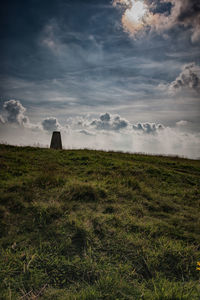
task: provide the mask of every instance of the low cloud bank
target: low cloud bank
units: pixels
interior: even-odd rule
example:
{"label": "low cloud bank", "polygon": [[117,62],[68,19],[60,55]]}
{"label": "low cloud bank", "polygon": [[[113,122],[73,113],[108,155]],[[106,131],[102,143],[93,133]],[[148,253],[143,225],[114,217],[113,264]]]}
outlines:
{"label": "low cloud bank", "polygon": [[118,115],[114,115],[107,112],[95,118],[88,116],[77,117],[66,120],[66,124],[61,125],[55,117],[46,118],[40,123],[36,124],[32,124],[25,114],[26,110],[19,101],[9,100],[4,103],[3,114],[0,124],[0,129],[1,137],[0,142],[6,142],[10,144],[21,145],[30,145],[37,146],[39,142],[40,146],[48,147],[50,143],[52,131],[57,130],[61,130],[63,146],[68,149],[77,148],[85,148],[107,150],[135,152],[141,152],[157,154],[167,154],[184,156],[192,158],[200,158],[200,133],[188,131],[187,128],[191,123],[185,120],[177,120],[175,127],[167,127],[160,123],[141,122],[134,124]]}
{"label": "low cloud bank", "polygon": [[112,132],[110,131],[117,132],[130,133],[134,131],[136,131],[149,134],[152,133],[152,134],[164,128],[164,125],[160,124],[152,123],[144,122],[146,123],[141,123],[133,124],[131,123],[127,120],[118,115],[114,115],[107,112],[105,113],[100,115],[99,117],[95,119],[91,119],[88,117],[82,118],[84,117],[77,118],[72,122],[71,123],[73,128],[82,128],[92,131],[97,131],[95,130],[107,132],[105,131]]}

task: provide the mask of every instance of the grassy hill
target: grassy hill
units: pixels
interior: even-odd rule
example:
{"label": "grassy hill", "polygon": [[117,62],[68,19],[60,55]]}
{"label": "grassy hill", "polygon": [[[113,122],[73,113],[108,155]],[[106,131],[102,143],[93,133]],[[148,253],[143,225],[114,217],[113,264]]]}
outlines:
{"label": "grassy hill", "polygon": [[0,299],[88,299],[172,299],[200,299],[200,271],[196,270],[197,264],[200,259],[200,226],[199,222],[200,210],[200,161],[177,158],[85,150],[66,150],[58,151],[46,149],[0,145],[0,295]]}

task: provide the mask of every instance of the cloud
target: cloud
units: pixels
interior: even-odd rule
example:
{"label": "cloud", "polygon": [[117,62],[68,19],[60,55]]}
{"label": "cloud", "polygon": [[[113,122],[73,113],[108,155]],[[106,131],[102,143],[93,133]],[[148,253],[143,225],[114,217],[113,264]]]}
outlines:
{"label": "cloud", "polygon": [[110,115],[111,114],[106,113],[104,115],[103,113],[100,117],[100,120],[103,122],[109,122],[111,118]]}
{"label": "cloud", "polygon": [[77,128],[93,130],[110,131],[119,131],[125,129],[129,129],[130,125],[129,121],[125,119],[118,115],[111,114],[106,112],[107,113],[101,114],[100,114],[98,118],[95,119],[88,115],[84,117],[77,117],[68,119],[68,121],[71,127],[76,129]]}
{"label": "cloud", "polygon": [[89,136],[94,136],[95,134],[87,130],[83,129],[83,130],[78,131],[82,134]]}
{"label": "cloud", "polygon": [[85,117],[75,117],[73,121],[73,119],[69,119],[70,124],[71,128],[72,128],[76,129],[78,126],[79,130],[81,128],[84,130],[78,131],[85,134],[89,134],[88,133],[85,129],[89,129],[90,135],[93,132],[94,135],[98,129],[98,131],[103,131],[104,133],[109,132],[121,132],[125,134],[130,134],[134,132],[138,134],[154,134],[164,129],[166,127],[165,126],[159,123],[149,123],[149,122],[133,124],[119,115],[117,115],[111,114],[107,112],[98,116],[100,117],[92,120],[90,116],[89,115],[84,118]]}
{"label": "cloud", "polygon": [[194,62],[183,65],[181,69],[182,69],[178,75],[174,80],[169,83],[162,83],[158,84],[157,89],[158,91],[162,92],[162,96],[163,95],[173,96],[174,100],[175,93],[177,96],[181,96],[182,97],[178,99],[188,98],[189,95],[190,99],[190,100],[199,98],[200,90],[200,67],[196,64]]}
{"label": "cloud", "polygon": [[18,126],[31,129],[32,131],[36,131],[40,132],[43,130],[50,132],[63,129],[62,128],[57,119],[54,117],[50,117],[45,119],[39,124],[34,124],[30,122],[28,117],[25,115],[26,109],[21,103],[20,101],[16,100],[8,100],[10,101],[5,101],[3,105],[3,112],[5,116],[0,115],[0,124],[11,124],[18,125]]}
{"label": "cloud", "polygon": [[113,0],[113,4],[116,8],[119,4],[123,9],[123,12],[121,21],[124,31],[128,32],[131,36],[135,36],[138,34],[136,33],[141,33],[145,28],[147,23],[150,22],[149,19],[152,15],[149,10],[147,5],[142,1],[126,0]]}
{"label": "cloud", "polygon": [[58,25],[54,19],[53,20],[49,20],[51,21],[45,26],[39,39],[39,43],[50,50],[56,54],[59,54],[62,48],[62,44],[60,42],[59,37],[58,39],[59,33],[59,29]]}
{"label": "cloud", "polygon": [[200,92],[200,79],[198,75],[198,74],[200,71],[200,67],[198,66],[194,63],[190,63],[183,66],[182,71],[179,75],[170,85],[170,89],[173,91],[179,91],[184,89],[185,90],[192,90],[198,92]]}
{"label": "cloud", "polygon": [[[168,127],[163,128],[163,130],[157,130],[157,134],[147,134],[141,130],[114,131],[108,130],[106,131],[94,129],[90,131],[93,135],[89,134],[89,135],[72,128],[67,132],[62,132],[62,144],[65,149],[77,149],[86,148],[98,150],[108,150],[132,152],[141,152],[149,154],[167,154],[185,156],[192,158],[196,158],[200,157],[200,132],[193,133],[185,131],[183,125],[181,130],[177,126],[172,128]],[[3,129],[0,135],[0,142],[8,142],[9,144],[24,145],[35,145],[39,143],[43,145],[49,147],[50,143],[50,134],[48,130],[34,131],[29,128],[19,127],[12,127],[8,124],[5,125],[3,125]]]}
{"label": "cloud", "polygon": [[95,129],[102,130],[111,130],[118,131],[120,130],[128,127],[129,123],[127,120],[123,119],[118,115],[112,115],[108,113],[106,113],[101,115],[100,115],[99,119],[94,119],[90,124],[90,126],[94,127]]}
{"label": "cloud", "polygon": [[195,132],[196,133],[200,132],[199,131],[199,126],[194,122],[182,119],[183,120],[178,121],[175,123],[175,127],[173,128],[177,129],[182,132],[189,133],[191,134]]}
{"label": "cloud", "polygon": [[2,110],[3,115],[4,116],[0,115],[0,124],[5,124],[3,125],[11,124],[15,126],[23,127],[24,128],[28,128],[34,131],[41,131],[41,125],[39,124],[35,124],[31,123],[28,117],[25,113],[26,113],[26,108],[22,105],[20,101],[18,100],[10,99],[12,100],[5,101],[3,105],[3,112]]}
{"label": "cloud", "polygon": [[149,134],[151,134],[155,133],[164,129],[164,126],[161,124],[150,123],[146,122],[148,123],[139,123],[135,125],[133,125],[133,130],[138,131]]}
{"label": "cloud", "polygon": [[185,120],[181,120],[177,122],[176,121],[176,126],[180,127],[185,126],[187,126],[189,122]]}
{"label": "cloud", "polygon": [[[192,34],[191,38],[193,42],[195,42],[199,40],[200,36],[200,5],[199,0],[173,0],[169,2],[171,2],[173,6],[172,8],[170,21],[168,22],[172,25],[170,26],[178,25],[182,25],[182,26],[190,28]],[[164,1],[167,2],[166,0]]]}
{"label": "cloud", "polygon": [[56,131],[61,129],[61,126],[58,121],[55,117],[51,117],[44,119],[41,124],[43,129],[49,132]]}
{"label": "cloud", "polygon": [[[111,114],[107,112],[95,119],[88,115],[77,117],[71,117],[69,124],[65,124],[65,128],[68,127],[66,131],[59,123],[56,117],[47,118],[42,121],[40,126],[36,124],[32,124],[28,126],[11,126],[11,121],[4,124],[0,124],[1,136],[0,142],[7,142],[11,144],[22,145],[35,145],[39,143],[44,146],[49,146],[51,133],[55,130],[62,130],[62,140],[64,148],[73,149],[88,148],[92,149],[137,152],[141,152],[159,154],[169,154],[180,155],[195,158],[199,157],[200,141],[200,133],[188,131],[189,121],[177,121],[175,127],[167,127],[159,123],[141,122],[134,124],[118,115]],[[20,111],[24,117],[25,108]],[[17,107],[21,107],[18,103]]]}
{"label": "cloud", "polygon": [[[191,32],[191,38],[192,42],[197,42],[200,38],[200,5],[199,0],[164,0],[160,1],[156,0],[114,0],[113,3],[114,6],[121,6],[123,11],[122,16],[122,25],[125,31],[129,33],[131,36],[135,36],[139,33],[140,34],[146,31],[152,31],[163,32],[167,30],[172,29],[176,26],[179,26]],[[141,8],[137,12],[137,7],[143,7]],[[135,16],[138,16],[138,19],[136,20]],[[139,12],[141,13],[141,18],[140,16]]]}
{"label": "cloud", "polygon": [[18,125],[22,125],[23,126],[29,123],[29,120],[27,116],[25,115],[26,109],[18,100],[9,100],[4,103],[3,108],[5,112],[6,118],[6,122],[10,123],[14,123]]}
{"label": "cloud", "polygon": [[4,124],[5,122],[5,121],[2,115],[0,115],[0,124]]}
{"label": "cloud", "polygon": [[143,123],[140,122],[136,124],[132,124],[127,120],[123,118],[119,115],[114,115],[107,112],[105,113],[100,115],[99,118],[90,120],[89,116],[85,118],[85,119],[81,117],[77,119],[78,118],[75,118],[76,122],[71,121],[72,128],[77,126],[75,125],[77,125],[84,128],[88,128],[92,130],[110,131],[127,133],[131,133],[134,131],[143,134],[143,133],[148,134],[154,134],[164,129],[164,125],[160,124],[152,123],[147,122]]}

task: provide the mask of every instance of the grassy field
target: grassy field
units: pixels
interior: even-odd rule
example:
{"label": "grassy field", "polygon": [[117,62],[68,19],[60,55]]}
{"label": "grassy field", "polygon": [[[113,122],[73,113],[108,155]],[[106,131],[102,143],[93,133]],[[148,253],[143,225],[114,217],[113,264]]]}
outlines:
{"label": "grassy field", "polygon": [[200,299],[200,272],[196,269],[200,256],[200,226],[199,222],[200,210],[200,161],[177,158],[85,150],[65,150],[59,151],[46,149],[0,145],[0,273],[0,299],[53,299],[57,300],[72,299],[88,300],[93,299],[166,299],[170,300],[183,299]]}

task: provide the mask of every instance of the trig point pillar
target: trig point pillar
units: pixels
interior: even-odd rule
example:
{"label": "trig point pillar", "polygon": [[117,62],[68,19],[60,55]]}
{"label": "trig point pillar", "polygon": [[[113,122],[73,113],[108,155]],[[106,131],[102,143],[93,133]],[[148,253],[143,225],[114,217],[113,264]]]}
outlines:
{"label": "trig point pillar", "polygon": [[62,146],[61,135],[59,131],[54,131],[52,135],[51,141],[50,148],[55,149],[62,149]]}

